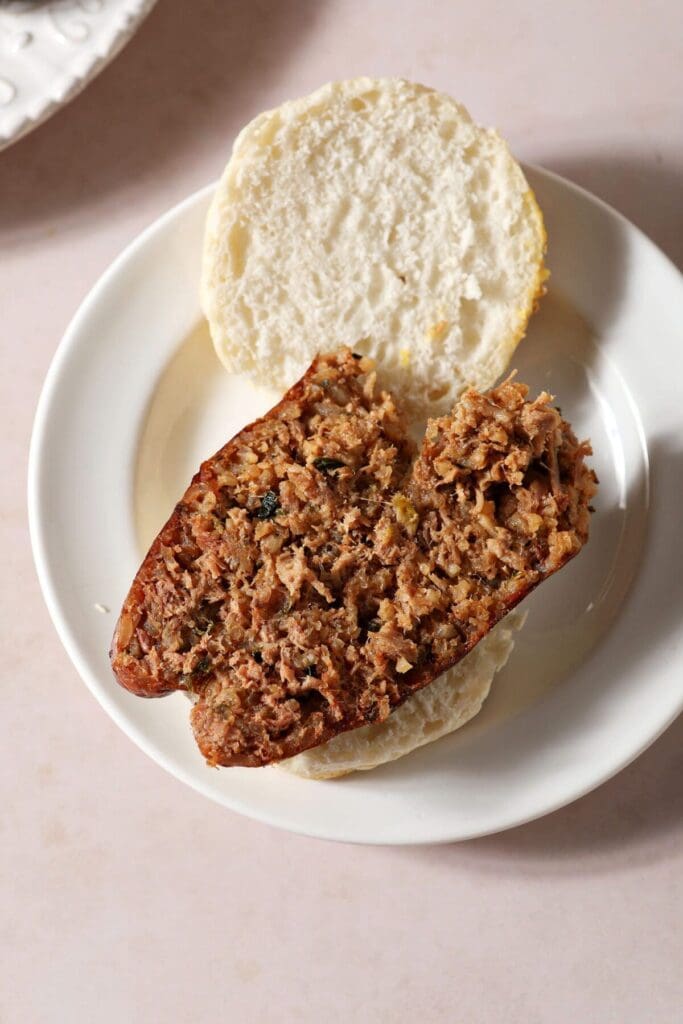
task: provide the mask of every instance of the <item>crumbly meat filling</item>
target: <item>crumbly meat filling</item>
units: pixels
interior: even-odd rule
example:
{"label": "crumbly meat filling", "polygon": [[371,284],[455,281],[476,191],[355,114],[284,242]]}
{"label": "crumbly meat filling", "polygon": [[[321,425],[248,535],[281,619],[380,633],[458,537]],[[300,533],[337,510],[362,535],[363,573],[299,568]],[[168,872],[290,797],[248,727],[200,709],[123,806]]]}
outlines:
{"label": "crumbly meat filling", "polygon": [[344,351],[320,358],[271,413],[245,429],[203,466],[150,550],[125,601],[114,639],[112,663],[119,682],[137,694],[154,697],[181,688],[196,696],[191,720],[199,747],[210,764],[255,766],[281,760],[352,728],[377,721],[464,656],[512,606],[578,552],[587,539],[595,476],[583,461],[591,447],[578,441],[546,393],[528,403],[526,386],[511,380],[485,395],[468,390],[450,415],[430,422],[417,459],[391,395],[378,389],[371,361]]}

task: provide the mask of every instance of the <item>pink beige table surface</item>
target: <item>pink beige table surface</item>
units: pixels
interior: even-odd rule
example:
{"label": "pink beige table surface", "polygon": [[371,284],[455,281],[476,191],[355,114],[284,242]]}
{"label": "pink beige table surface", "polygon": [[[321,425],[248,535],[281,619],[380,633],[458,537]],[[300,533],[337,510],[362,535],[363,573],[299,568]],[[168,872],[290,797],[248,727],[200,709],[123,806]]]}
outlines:
{"label": "pink beige table surface", "polygon": [[504,835],[440,848],[367,848],[324,843],[274,831],[213,805],[164,773],[119,731],[91,697],[62,650],[42,601],[29,549],[25,502],[26,461],[33,412],[48,364],[71,315],[102,271],[136,234],[168,207],[219,175],[237,129],[257,112],[336,77],[395,73],[440,87],[464,101],[478,120],[500,127],[520,159],[546,165],[593,191],[640,225],[680,265],[683,260],[681,173],[683,166],[683,9],[677,0],[476,3],[358,0],[251,2],[161,0],[133,42],[78,99],[34,133],[0,155],[0,273],[2,426],[0,620],[4,725],[0,753],[0,1023],[107,1024],[233,1022],[463,1022],[467,1024],[638,1024],[683,1021],[683,719],[622,774],[573,806]]}

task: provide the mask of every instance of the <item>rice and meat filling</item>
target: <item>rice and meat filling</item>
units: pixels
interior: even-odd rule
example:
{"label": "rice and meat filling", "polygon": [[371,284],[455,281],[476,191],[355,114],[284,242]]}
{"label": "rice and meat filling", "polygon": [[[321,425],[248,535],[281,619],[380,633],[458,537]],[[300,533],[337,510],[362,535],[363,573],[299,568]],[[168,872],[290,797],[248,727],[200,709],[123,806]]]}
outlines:
{"label": "rice and meat filling", "polygon": [[287,758],[349,729],[384,719],[397,706],[460,659],[533,587],[561,566],[586,543],[595,477],[583,462],[591,447],[579,443],[546,394],[527,403],[525,386],[510,380],[484,396],[468,390],[451,415],[430,422],[417,460],[391,395],[378,389],[371,361],[344,351],[319,358],[272,412],[240,433],[202,467],[146,557],[125,602],[114,639],[111,661],[119,682],[137,694],[154,697],[181,688],[196,696],[191,720],[198,745],[210,764],[256,766]]}

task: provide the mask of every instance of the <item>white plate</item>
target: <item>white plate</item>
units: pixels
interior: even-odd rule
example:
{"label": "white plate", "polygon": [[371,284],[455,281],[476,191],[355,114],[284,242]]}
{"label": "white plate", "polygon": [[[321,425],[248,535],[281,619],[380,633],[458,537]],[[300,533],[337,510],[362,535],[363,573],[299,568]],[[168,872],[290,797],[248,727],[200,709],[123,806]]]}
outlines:
{"label": "white plate", "polygon": [[542,170],[528,172],[547,219],[552,287],[514,361],[524,381],[552,389],[580,435],[592,437],[601,485],[590,543],[582,554],[527,601],[529,621],[482,714],[464,730],[389,766],[337,782],[317,783],[292,777],[276,768],[209,770],[194,745],[184,695],[144,701],[120,689],[111,675],[107,652],[117,611],[149,540],[161,525],[198,464],[245,423],[268,408],[272,397],[223,372],[214,358],[198,307],[197,282],[203,222],[211,189],[195,194],[148,229],[110,268],[75,315],[50,369],[36,415],[29,470],[29,507],[34,555],[47,604],[64,645],[81,675],[107,712],[142,749],[179,778],[227,807],[281,827],[325,838],[376,843],[419,843],[455,840],[501,830],[558,808],[593,788],[633,759],[673,720],[683,706],[682,601],[679,534],[683,445],[681,312],[683,296],[680,276],[653,244],[614,211],[570,184]]}
{"label": "white plate", "polygon": [[0,149],[15,141],[43,121],[77,94],[119,51],[134,33],[156,0],[5,0],[0,6]]}

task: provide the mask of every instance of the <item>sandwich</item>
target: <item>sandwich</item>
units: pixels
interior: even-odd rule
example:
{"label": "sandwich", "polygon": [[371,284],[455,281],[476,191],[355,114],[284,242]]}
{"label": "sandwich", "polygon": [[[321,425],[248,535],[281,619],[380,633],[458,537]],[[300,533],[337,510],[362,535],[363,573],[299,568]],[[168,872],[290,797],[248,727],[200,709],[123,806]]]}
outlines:
{"label": "sandwich", "polygon": [[192,699],[191,723],[199,749],[209,765],[254,767],[276,764],[304,777],[322,779],[375,767],[455,730],[479,711],[523,621],[522,599],[579,552],[587,539],[596,479],[585,460],[590,453],[544,392],[532,400],[513,376],[497,386],[545,286],[543,219],[523,173],[497,132],[477,126],[462,106],[441,93],[397,79],[358,79],[331,85],[259,116],[239,135],[207,218],[200,293],[216,352],[226,369],[286,391],[281,402],[204,462],[145,557],[124,602],[111,647],[112,668],[119,682],[133,693],[152,698],[181,689]]}

